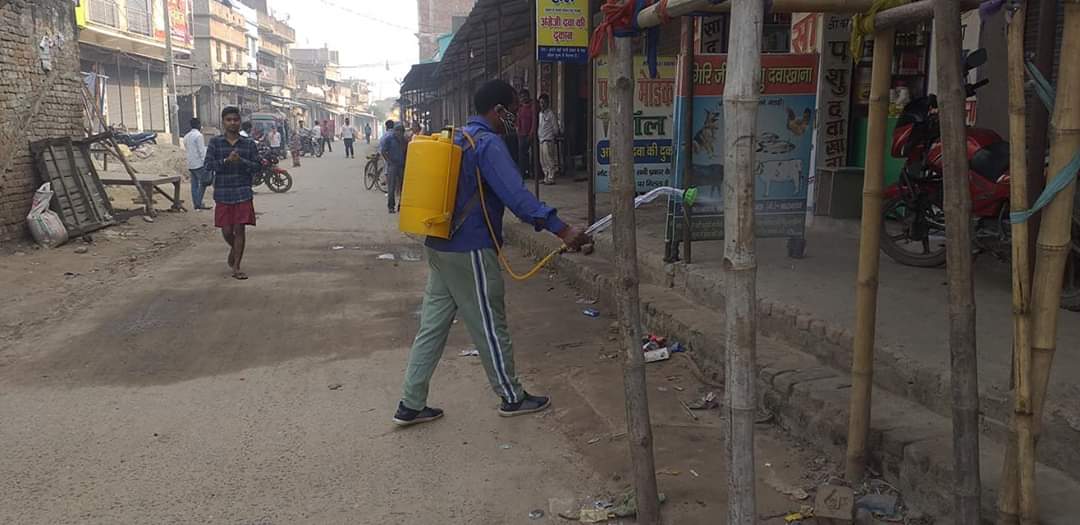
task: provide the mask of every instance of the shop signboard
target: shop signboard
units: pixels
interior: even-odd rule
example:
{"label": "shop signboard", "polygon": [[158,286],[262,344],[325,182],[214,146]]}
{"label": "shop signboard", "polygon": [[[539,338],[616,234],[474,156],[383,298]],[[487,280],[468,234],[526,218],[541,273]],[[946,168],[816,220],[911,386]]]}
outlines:
{"label": "shop signboard", "polygon": [[540,62],[560,62],[584,64],[588,61],[588,49],[589,41],[588,0],[536,0],[536,10],[537,57]]}
{"label": "shop signboard", "polygon": [[[636,56],[634,61],[634,151],[636,188],[638,192],[646,192],[657,187],[670,185],[672,177],[674,118],[673,114],[676,65],[676,58],[671,56],[658,57],[657,78],[650,78],[648,65],[644,56]],[[595,119],[594,126],[595,148],[594,169],[596,192],[609,192],[610,150],[610,125],[609,70],[607,57],[600,57],[594,61]]]}
{"label": "shop signboard", "polygon": [[[189,48],[193,47],[193,35],[189,24],[189,20],[191,11],[188,0],[164,0],[168,3],[170,14],[170,27],[174,45]],[[154,15],[154,38],[161,42],[165,42],[165,35],[164,12],[159,3],[155,0]]]}
{"label": "shop signboard", "polygon": [[[813,54],[766,54],[761,56],[762,64],[761,75],[762,85],[755,143],[755,229],[758,237],[777,237],[800,238],[804,236],[818,80],[818,56]],[[675,180],[679,187],[690,185],[698,188],[698,197],[692,212],[691,239],[696,240],[717,240],[723,238],[724,121],[723,96],[727,70],[726,55],[696,57],[693,72],[693,105],[691,133],[690,181]],[[683,210],[677,203],[670,208],[668,220],[670,238],[682,239]],[[681,179],[681,172],[676,172],[675,179]]]}
{"label": "shop signboard", "polygon": [[852,59],[849,50],[851,20],[849,16],[827,15],[823,18],[822,31],[821,82],[819,92],[819,101],[821,124],[818,128],[818,137],[817,166],[835,168],[846,165],[848,154],[848,121],[850,112]]}

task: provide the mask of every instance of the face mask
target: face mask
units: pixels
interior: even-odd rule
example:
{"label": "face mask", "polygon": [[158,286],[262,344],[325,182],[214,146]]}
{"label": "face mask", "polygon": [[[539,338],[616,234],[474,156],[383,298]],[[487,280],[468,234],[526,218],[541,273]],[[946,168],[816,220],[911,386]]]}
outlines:
{"label": "face mask", "polygon": [[516,115],[501,105],[499,107],[498,114],[499,118],[502,122],[507,131],[516,130]]}

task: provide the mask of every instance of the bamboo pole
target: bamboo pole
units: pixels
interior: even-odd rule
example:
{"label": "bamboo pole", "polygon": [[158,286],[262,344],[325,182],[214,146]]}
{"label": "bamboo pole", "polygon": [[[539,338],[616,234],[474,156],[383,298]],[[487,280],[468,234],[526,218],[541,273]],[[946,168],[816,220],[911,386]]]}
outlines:
{"label": "bamboo pole", "polygon": [[641,327],[635,215],[633,202],[636,193],[633,146],[633,104],[634,100],[633,43],[630,38],[616,38],[612,46],[609,64],[609,88],[612,118],[610,124],[611,159],[610,174],[612,188],[614,259],[617,281],[615,292],[621,340],[626,353],[623,368],[629,442],[638,507],[638,523],[645,525],[656,525],[660,523],[658,495],[653,454],[644,358],[641,348]]}
{"label": "bamboo pole", "polygon": [[[1056,344],[1059,305],[1065,267],[1070,250],[1071,232],[1076,184],[1074,177],[1043,211],[1038,235],[1031,303],[1031,406],[1033,414],[1033,439],[1037,442]],[[1063,170],[1080,148],[1080,65],[1075,61],[1066,60],[1060,64],[1056,96],[1049,134],[1050,142],[1050,166],[1047,174],[1051,178]],[[1080,3],[1067,1],[1064,5],[1064,18],[1061,49],[1063,54],[1080,52]],[[1033,518],[1023,515],[1023,501],[1021,501],[1022,519]],[[1007,462],[1019,455],[1014,454],[1006,457]],[[1006,472],[1015,480],[1018,474]]]}
{"label": "bamboo pole", "polygon": [[[1028,128],[1029,132],[1027,136],[1029,150],[1036,153],[1028,157],[1027,190],[1030,199],[1039,195],[1045,186],[1046,154],[1048,147],[1048,134],[1050,110],[1040,103],[1031,105],[1027,112]],[[1056,48],[1057,0],[1038,0],[1036,24],[1034,28],[1036,44],[1032,62],[1046,78],[1053,78],[1054,58]],[[1038,232],[1041,218],[1037,215],[1028,220],[1028,232]],[[1035,235],[1029,235],[1029,259],[1034,260],[1036,250]],[[1033,200],[1029,200],[1026,208],[1032,204]]]}
{"label": "bamboo pole", "polygon": [[860,482],[864,474],[867,458],[867,438],[870,420],[876,314],[880,251],[885,151],[891,69],[896,30],[887,29],[875,33],[869,104],[867,143],[856,290],[856,325],[852,371],[852,384],[849,427],[846,460],[846,479],[854,484]]}
{"label": "bamboo pole", "polygon": [[946,238],[950,364],[950,379],[952,394],[953,453],[954,459],[954,522],[958,525],[980,525],[979,416],[978,411],[979,403],[973,265],[971,213],[971,194],[969,189],[965,108],[966,91],[962,58],[960,0],[936,0],[934,34],[937,46],[940,109],[939,114],[943,159],[944,208],[948,234]]}
{"label": "bamboo pole", "polygon": [[[1030,376],[1031,356],[1030,309],[1031,264],[1029,246],[1030,222],[1013,222],[1011,226],[1012,238],[1012,265],[1014,410],[998,496],[998,524],[1003,525],[1014,525],[1018,523],[1018,512],[1023,515],[1025,524],[1037,524],[1037,514],[1034,485],[1034,450]],[[1010,147],[1010,209],[1019,212],[1028,208],[1029,200],[1027,165],[1025,73],[1024,58],[1025,9],[1022,3],[1013,15],[1007,31]]]}
{"label": "bamboo pole", "polygon": [[729,39],[728,74],[724,92],[725,164],[723,183],[725,248],[723,261],[725,293],[726,400],[728,405],[729,467],[728,493],[730,525],[753,525],[757,521],[755,503],[754,422],[757,404],[755,394],[756,324],[756,273],[754,220],[755,150],[761,79],[760,74],[762,28],[764,13],[763,3],[757,0],[738,0],[733,6]]}

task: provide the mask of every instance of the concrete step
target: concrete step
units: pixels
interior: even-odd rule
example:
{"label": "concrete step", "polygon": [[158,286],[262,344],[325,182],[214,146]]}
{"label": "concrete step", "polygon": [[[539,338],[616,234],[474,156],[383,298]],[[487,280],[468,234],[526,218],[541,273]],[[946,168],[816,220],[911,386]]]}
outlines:
{"label": "concrete step", "polygon": [[[919,402],[875,385],[870,439],[872,467],[901,490],[910,507],[948,521],[953,507],[952,441],[950,420]],[[772,412],[783,429],[822,448],[837,458],[842,458],[847,433],[850,380],[848,373],[820,356],[766,329],[758,338],[757,356],[759,397],[763,406]],[[704,305],[671,287],[644,283],[641,288],[643,322],[650,331],[667,335],[686,343],[696,364],[716,383],[723,383],[723,354],[722,309]],[[1039,464],[1037,475],[1042,524],[1073,524],[1080,513],[1080,484],[1060,471]],[[609,299],[614,286],[610,260],[603,257],[563,256],[553,263],[556,270],[584,294]],[[1003,453],[1001,444],[985,437],[980,443],[984,520],[995,516],[995,500]],[[535,234],[530,227],[507,223],[507,240],[533,256],[542,256],[558,246],[556,240]],[[821,338],[844,338],[821,324],[796,316],[790,324],[806,327],[800,331]],[[643,266],[642,275],[655,270]]]}

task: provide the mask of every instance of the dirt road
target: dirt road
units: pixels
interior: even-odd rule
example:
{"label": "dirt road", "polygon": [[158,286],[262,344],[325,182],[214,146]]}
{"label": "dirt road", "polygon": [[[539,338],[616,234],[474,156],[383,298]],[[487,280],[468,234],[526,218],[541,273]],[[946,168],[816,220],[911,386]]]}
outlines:
{"label": "dirt road", "polygon": [[[533,392],[553,394],[555,408],[542,416],[502,419],[476,358],[457,355],[470,346],[463,330],[455,329],[434,383],[431,403],[448,411],[443,421],[399,431],[390,424],[427,270],[418,244],[398,233],[381,194],[362,189],[363,146],[359,159],[347,161],[336,152],[293,171],[297,183],[289,194],[258,193],[259,226],[249,235],[245,269],[252,279],[241,283],[227,277],[226,247],[209,225],[211,215],[163,216],[157,224],[121,229],[142,240],[123,249],[94,246],[88,255],[36,253],[5,257],[0,281],[15,291],[0,312],[4,341],[0,351],[0,523],[486,524],[533,523],[527,513],[542,508],[549,515],[550,498],[601,496],[629,484],[618,350],[608,338],[611,306],[600,304],[602,319],[583,317],[576,293],[549,274],[509,287],[510,316],[524,382]],[[661,489],[667,494],[666,523],[715,523],[725,497],[718,417],[710,411],[693,420],[681,405],[705,391],[683,359],[649,366]],[[807,464],[817,477],[832,468],[827,460],[765,427],[759,442],[759,510],[768,518],[800,505],[774,488],[808,486]],[[378,260],[383,253],[394,253],[396,261]]]}

